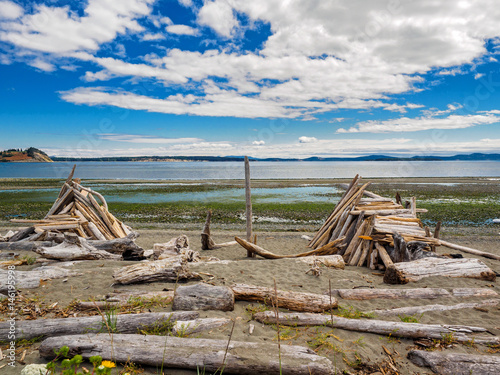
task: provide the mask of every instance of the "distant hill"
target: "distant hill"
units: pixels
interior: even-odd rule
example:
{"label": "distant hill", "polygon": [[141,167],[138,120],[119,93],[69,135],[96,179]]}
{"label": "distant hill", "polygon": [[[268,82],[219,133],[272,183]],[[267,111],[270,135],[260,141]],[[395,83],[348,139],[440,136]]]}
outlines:
{"label": "distant hill", "polygon": [[25,150],[17,149],[11,149],[4,151],[0,151],[0,162],[54,162],[45,152],[33,147],[31,147]]}

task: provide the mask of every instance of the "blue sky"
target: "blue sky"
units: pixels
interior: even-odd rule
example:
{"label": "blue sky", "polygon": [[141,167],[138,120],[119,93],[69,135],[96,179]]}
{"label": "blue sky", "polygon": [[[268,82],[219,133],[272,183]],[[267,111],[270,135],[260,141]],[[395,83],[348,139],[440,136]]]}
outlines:
{"label": "blue sky", "polygon": [[476,152],[492,153],[500,151],[500,27],[500,9],[493,0],[465,0],[431,1],[389,0],[326,1],[314,0],[170,0],[0,1],[0,149],[38,147],[50,155],[83,157],[145,155],[250,155],[256,157],[352,156],[375,154],[398,155],[447,155]]}

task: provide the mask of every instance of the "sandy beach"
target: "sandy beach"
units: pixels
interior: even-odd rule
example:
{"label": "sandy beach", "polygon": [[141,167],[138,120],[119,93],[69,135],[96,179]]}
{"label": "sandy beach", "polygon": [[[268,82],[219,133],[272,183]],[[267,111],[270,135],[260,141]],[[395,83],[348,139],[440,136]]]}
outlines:
{"label": "sandy beach", "polygon": [[[154,243],[160,243],[182,234],[189,236],[191,249],[199,251],[201,255],[234,261],[227,264],[192,264],[192,270],[203,273],[205,281],[215,285],[231,285],[235,283],[242,283],[272,287],[276,281],[277,289],[322,294],[328,291],[330,282],[332,289],[382,288],[443,288],[447,289],[465,287],[487,288],[500,293],[499,284],[480,280],[460,278],[432,277],[404,285],[385,285],[379,273],[364,267],[348,267],[344,270],[323,268],[319,278],[306,273],[310,267],[305,263],[292,259],[270,260],[259,258],[246,258],[246,251],[238,245],[215,250],[201,251],[200,230],[169,229],[167,224],[164,228],[141,229],[137,243],[145,249],[150,249]],[[393,338],[374,334],[319,327],[304,328],[290,328],[282,338],[281,345],[300,345],[316,349],[318,353],[332,360],[339,373],[374,373],[353,364],[357,361],[369,366],[382,362],[386,357],[383,346],[392,351],[400,374],[424,374],[429,372],[412,364],[406,357],[408,350],[415,347],[413,340]],[[80,261],[69,267],[83,275],[47,281],[40,288],[23,291],[22,295],[27,298],[36,298],[47,307],[57,302],[58,306],[67,306],[76,300],[89,300],[120,289],[143,291],[173,290],[176,284],[161,282],[123,286],[115,285],[111,274],[118,268],[134,262],[96,261]],[[252,320],[247,307],[262,308],[260,304],[238,301],[233,312],[206,311],[199,313],[201,317],[229,317],[236,321],[232,341],[276,342],[276,353],[268,353],[271,357],[277,355],[277,334],[275,329]],[[464,309],[441,312],[428,312],[415,318],[421,323],[454,324],[474,325],[484,327],[493,335],[500,335],[500,306],[492,306],[480,310]],[[499,227],[478,228],[454,228],[442,229],[442,238],[463,245],[498,254]],[[408,299],[404,300],[388,300],[376,299],[365,301],[339,300],[339,305],[346,309],[364,312],[380,309],[429,304],[442,304],[449,305],[465,302],[478,302],[485,298],[458,298],[454,297],[429,300]],[[293,254],[306,251],[307,241],[300,236],[314,234],[310,232],[256,231],[259,245],[277,254]],[[493,350],[483,345],[452,344],[445,352],[488,354]],[[236,236],[245,236],[242,231],[215,229],[212,234],[216,242],[230,241]],[[228,339],[230,327],[226,326],[207,332],[197,333],[194,337]],[[36,343],[21,350],[27,350],[24,363],[43,363],[38,354]],[[500,271],[500,262],[483,258],[483,262],[496,271]],[[330,344],[315,348],[318,339],[329,333],[333,334],[327,340]],[[165,374],[195,374],[195,371],[164,369]],[[8,374],[18,374],[21,367],[20,363],[16,369],[3,368],[2,372]],[[163,307],[154,307],[150,311],[171,311],[171,304]],[[144,374],[159,374],[158,368],[144,368]],[[437,253],[458,253],[441,247]],[[248,334],[250,323],[256,326],[253,335]],[[37,266],[20,266],[17,270],[27,270]],[[399,316],[380,318],[399,321]],[[0,233],[6,232],[7,227],[0,227]]]}

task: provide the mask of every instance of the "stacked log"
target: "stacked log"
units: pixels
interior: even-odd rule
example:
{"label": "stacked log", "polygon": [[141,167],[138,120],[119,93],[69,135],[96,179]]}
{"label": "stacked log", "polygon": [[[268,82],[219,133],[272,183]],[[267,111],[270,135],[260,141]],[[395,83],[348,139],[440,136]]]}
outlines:
{"label": "stacked log", "polygon": [[[101,194],[81,185],[79,179],[73,179],[75,166],[61,189],[57,198],[51,208],[43,219],[39,220],[12,219],[11,222],[26,224],[30,226],[17,232],[14,236],[10,237],[9,242],[22,241],[39,241],[50,240],[62,234],[73,233],[85,239],[106,241],[134,235],[133,230],[117,219],[109,212],[107,202]],[[97,199],[101,201],[99,205]]]}

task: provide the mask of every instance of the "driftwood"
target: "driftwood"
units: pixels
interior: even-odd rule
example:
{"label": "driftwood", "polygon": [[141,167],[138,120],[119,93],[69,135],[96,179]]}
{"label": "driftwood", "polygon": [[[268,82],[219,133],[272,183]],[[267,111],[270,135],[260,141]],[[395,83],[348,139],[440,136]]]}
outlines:
{"label": "driftwood", "polygon": [[9,238],[9,242],[14,242],[19,241],[27,237],[35,232],[35,227],[33,226],[30,227],[21,229],[11,237]]}
{"label": "driftwood", "polygon": [[342,242],[343,238],[339,239],[324,246],[315,250],[303,253],[291,255],[280,255],[272,253],[258,246],[238,237],[234,237],[236,241],[249,252],[255,253],[256,254],[267,259],[273,259],[294,258],[312,256],[331,255],[336,253],[340,249],[336,246],[341,242]]}
{"label": "driftwood", "polygon": [[[90,333],[108,332],[104,317],[99,315],[85,317],[54,319],[44,319],[16,321],[16,339],[23,339],[30,340],[34,338],[59,336]],[[116,333],[137,333],[138,329],[142,329],[162,323],[166,322],[173,325],[176,320],[188,320],[197,319],[200,315],[196,312],[187,312],[152,313],[134,314],[122,314],[116,315],[110,319],[116,318]],[[10,327],[9,322],[0,322],[0,337],[7,337]]]}
{"label": "driftwood", "polygon": [[33,251],[44,257],[44,258],[69,261],[72,260],[99,260],[103,259],[110,260],[122,260],[122,256],[120,255],[110,253],[102,250],[98,250],[87,243],[86,239],[78,236],[73,233],[66,233],[64,242],[55,246],[44,248],[46,247],[41,247],[37,248]]}
{"label": "driftwood", "polygon": [[[29,271],[14,271],[15,285],[15,289],[32,289],[40,287],[40,281],[45,281],[51,279],[64,278],[70,276],[76,276],[81,274],[60,267],[42,266]],[[8,271],[6,270],[0,269],[0,292],[5,293],[8,289]]]}
{"label": "driftwood", "polygon": [[[251,190],[251,186],[250,167],[249,160],[246,155],[244,159],[245,181],[245,196],[246,208],[245,212],[246,216],[246,239],[249,243],[252,238],[252,225],[253,217],[252,213]],[[247,257],[256,257],[255,253],[247,249]]]}
{"label": "driftwood", "polygon": [[422,367],[429,367],[434,373],[442,375],[468,375],[472,374],[489,375],[496,375],[500,373],[500,357],[496,356],[463,354],[464,353],[451,353],[433,352],[417,350],[411,350],[407,356],[415,365]]}
{"label": "driftwood", "polygon": [[403,307],[399,308],[380,310],[374,310],[370,312],[379,316],[408,315],[416,315],[431,311],[443,311],[472,308],[479,308],[487,306],[497,306],[500,300],[496,299],[486,300],[481,302],[473,303],[462,303],[454,305],[443,305],[439,304],[418,306]]}
{"label": "driftwood", "polygon": [[176,256],[180,254],[181,250],[185,249],[189,249],[189,240],[186,235],[182,235],[174,238],[165,243],[157,243],[153,245],[153,259],[157,260],[158,259],[164,259],[172,256]]}
{"label": "driftwood", "polygon": [[177,320],[174,324],[171,331],[172,335],[177,336],[184,336],[193,334],[222,327],[228,325],[232,320],[228,318],[202,318],[204,319],[188,320],[185,321]]}
{"label": "driftwood", "polygon": [[[450,292],[442,288],[422,288],[400,289],[380,289],[374,288],[372,289],[336,289],[332,290],[332,295],[339,295],[342,299],[353,300],[388,299],[434,299],[444,297],[498,297],[498,293],[493,290],[485,288],[456,288],[451,290]],[[329,291],[328,291],[323,294],[329,295]]]}
{"label": "driftwood", "polygon": [[[322,312],[330,310],[337,307],[337,300],[333,297],[309,293],[295,292],[277,290],[277,296],[278,300],[277,304],[279,308],[284,308],[295,311],[316,312]],[[276,305],[276,294],[274,288],[270,288],[241,284],[236,284],[231,286],[236,300],[252,301],[258,301],[270,306]]]}
{"label": "driftwood", "polygon": [[49,247],[54,245],[54,242],[50,241],[37,241],[33,242],[29,241],[19,241],[15,242],[4,242],[0,243],[0,251],[32,251],[38,247]]}
{"label": "driftwood", "polygon": [[201,276],[196,273],[190,272],[187,266],[187,261],[182,255],[161,260],[140,263],[124,267],[115,271],[113,277],[119,284],[146,283],[160,281],[174,282],[192,279],[201,279]]}
{"label": "driftwood", "polygon": [[237,244],[237,242],[235,241],[231,241],[223,243],[217,244],[214,241],[211,236],[210,231],[210,223],[211,219],[212,211],[209,211],[206,220],[203,231],[201,234],[201,238],[202,250],[211,250],[219,248],[231,246]]}
{"label": "driftwood", "polygon": [[[141,365],[168,368],[182,368],[196,370],[202,368],[211,373],[223,369],[224,373],[245,375],[264,374],[276,374],[280,372],[280,364],[278,360],[278,348],[275,343],[245,342],[222,340],[171,337],[117,334],[112,337],[106,334],[99,335],[88,335],[66,336],[47,339],[41,343],[39,351],[41,356],[48,359],[54,359],[54,350],[67,345],[70,349],[70,355],[81,354],[85,359],[98,355],[105,359],[124,363],[129,361]],[[308,375],[331,375],[334,371],[334,367],[330,360],[315,353],[311,349],[299,346],[281,345],[281,371],[285,374]]]}
{"label": "driftwood", "polygon": [[306,263],[310,265],[318,264],[318,263],[327,267],[341,269],[345,269],[345,263],[343,257],[340,255],[326,255],[322,256],[311,256],[301,257],[296,260],[298,262],[302,262]]}
{"label": "driftwood", "polygon": [[[278,313],[278,324],[298,326],[310,326],[327,325],[334,328],[338,328],[347,330],[409,338],[419,338],[442,339],[443,335],[452,333],[455,339],[460,342],[465,342],[473,340],[475,343],[492,344],[500,343],[500,338],[492,336],[478,336],[466,335],[472,333],[486,333],[487,329],[480,327],[453,325],[425,324],[416,323],[394,322],[371,319],[367,320],[361,319],[351,319],[335,316],[333,318],[333,324],[331,317],[327,315],[308,313]],[[277,319],[274,311],[265,311],[254,314],[255,320],[267,324],[275,324]]]}
{"label": "driftwood", "polygon": [[500,260],[500,255],[490,253],[463,246],[454,244],[446,241],[440,240],[439,243],[440,245],[453,249],[462,251],[468,253],[481,256],[487,258],[491,259]]}
{"label": "driftwood", "polygon": [[90,301],[77,301],[76,306],[81,310],[94,310],[98,309],[105,310],[113,306],[125,306],[139,302],[146,303],[151,301],[160,302],[165,306],[171,303],[173,299],[174,293],[173,291],[162,291],[156,292],[137,291],[133,292],[112,293],[107,294],[104,300]]}
{"label": "driftwood", "polygon": [[424,258],[419,260],[408,262],[396,263],[387,268],[384,277],[384,282],[390,284],[404,284],[413,281],[417,281],[423,278],[434,276],[457,277],[473,278],[478,279],[492,281],[496,280],[496,274],[488,267],[484,263],[477,259],[454,259],[432,258]]}
{"label": "driftwood", "polygon": [[102,240],[87,240],[87,243],[98,250],[105,251],[113,254],[117,254],[122,256],[124,260],[142,260],[143,258],[144,249],[136,244],[132,235],[127,236],[127,237],[101,241]]}
{"label": "driftwood", "polygon": [[213,310],[230,311],[234,310],[234,305],[235,297],[233,292],[230,288],[222,286],[213,286],[201,283],[190,286],[178,286],[175,292],[172,309],[175,310]]}

